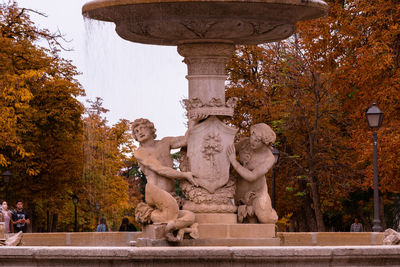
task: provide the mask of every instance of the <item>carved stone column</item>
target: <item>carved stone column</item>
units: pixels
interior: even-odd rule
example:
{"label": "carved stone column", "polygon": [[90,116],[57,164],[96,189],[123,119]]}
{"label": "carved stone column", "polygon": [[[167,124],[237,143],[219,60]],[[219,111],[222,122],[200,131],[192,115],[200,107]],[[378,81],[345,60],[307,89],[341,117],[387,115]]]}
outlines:
{"label": "carved stone column", "polygon": [[198,213],[232,213],[236,211],[236,207],[232,201],[235,190],[235,183],[229,179],[229,170],[230,164],[226,154],[226,147],[232,144],[237,130],[225,124],[220,120],[221,116],[232,116],[236,99],[225,100],[225,83],[226,79],[225,66],[234,51],[234,44],[230,42],[220,42],[205,42],[183,43],[178,46],[178,53],[184,57],[184,61],[188,67],[189,94],[189,100],[184,100],[189,118],[202,118],[207,117],[207,119],[190,129],[187,152],[188,163],[186,165],[195,176],[200,187],[195,187],[187,182],[181,182],[182,189],[188,199],[183,208]]}
{"label": "carved stone column", "polygon": [[[199,99],[204,104],[208,104],[213,101],[220,101],[223,106],[225,103],[225,93],[224,86],[226,78],[225,67],[234,50],[234,43],[224,42],[208,43],[189,43],[178,45],[178,53],[184,57],[184,61],[188,67],[188,74],[186,77],[189,82],[189,99]],[[209,114],[212,115],[220,115],[218,114]]]}

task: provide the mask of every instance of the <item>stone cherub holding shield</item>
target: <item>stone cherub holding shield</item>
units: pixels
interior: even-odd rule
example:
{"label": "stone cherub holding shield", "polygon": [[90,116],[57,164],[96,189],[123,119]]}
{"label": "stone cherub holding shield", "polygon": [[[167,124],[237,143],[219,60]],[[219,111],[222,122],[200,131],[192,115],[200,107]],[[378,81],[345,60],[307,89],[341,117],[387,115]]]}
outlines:
{"label": "stone cherub holding shield", "polygon": [[[272,144],[275,142],[276,136],[272,129],[264,123],[260,123],[250,127],[250,138],[245,138],[238,143],[227,148],[228,157],[233,167],[240,176],[237,180],[235,197],[235,201],[238,206],[238,218],[239,222],[260,223],[266,224],[268,223],[275,224],[278,218],[276,211],[272,207],[268,191],[265,174],[271,169],[274,164],[274,157],[272,153]],[[236,158],[236,149],[239,154],[239,162]]]}
{"label": "stone cherub holding shield", "polygon": [[[166,137],[160,140],[156,140],[155,129],[153,123],[146,119],[141,118],[134,121],[132,126],[133,136],[139,142],[140,147],[133,153],[138,162],[140,168],[147,178],[147,183],[145,189],[145,199],[146,203],[141,203],[137,206],[135,216],[137,221],[144,224],[152,222],[156,224],[166,224],[166,236],[169,241],[180,241],[183,237],[184,232],[190,233],[192,237],[196,237],[198,232],[194,223],[195,217],[193,213],[189,211],[180,210],[176,200],[174,197],[175,192],[174,179],[185,179],[197,186],[197,185],[191,172],[183,172],[173,169],[173,162],[170,153],[171,149],[179,148],[187,145],[186,136],[172,137]],[[178,232],[175,237],[172,232]]]}

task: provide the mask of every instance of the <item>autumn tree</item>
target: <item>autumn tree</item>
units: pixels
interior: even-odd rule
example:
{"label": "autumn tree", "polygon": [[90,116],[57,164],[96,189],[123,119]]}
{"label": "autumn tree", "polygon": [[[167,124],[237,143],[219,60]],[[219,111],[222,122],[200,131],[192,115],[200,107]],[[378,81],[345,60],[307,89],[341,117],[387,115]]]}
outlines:
{"label": "autumn tree", "polygon": [[[134,146],[130,129],[130,122],[126,120],[121,120],[112,127],[108,126],[106,118],[104,116],[108,110],[103,107],[101,98],[96,98],[95,101],[88,101],[90,106],[86,110],[84,121],[84,157],[83,182],[84,186],[79,193],[80,198],[84,199],[81,208],[84,214],[81,222],[84,226],[84,230],[93,230],[97,224],[98,216],[104,216],[110,221],[110,225],[115,229],[119,226],[121,218],[134,207],[137,202],[134,185],[129,189],[128,178],[125,169],[131,167],[130,163]],[[100,210],[95,209],[100,206]]]}
{"label": "autumn tree", "polygon": [[[81,116],[83,112],[83,105],[75,98],[85,93],[75,77],[79,74],[71,62],[60,58],[58,54],[60,47],[61,35],[51,33],[47,30],[38,28],[29,18],[29,14],[33,12],[40,14],[39,12],[18,7],[15,2],[0,4],[0,165],[2,169],[10,169],[14,175],[10,185],[11,199],[23,199],[27,208],[32,212],[33,216],[34,227],[43,230],[50,230],[55,228],[58,211],[63,210],[69,201],[74,187],[78,186],[82,168],[82,125]],[[54,220],[53,228],[50,224],[50,215]],[[49,44],[47,48],[40,46],[44,42]]]}
{"label": "autumn tree", "polygon": [[[399,78],[399,8],[398,1],[329,1],[329,15],[321,19],[299,23],[297,34],[287,41],[254,47],[239,47],[228,68],[230,82],[227,87],[227,96],[238,96],[241,100],[233,118],[232,123],[240,127],[242,134],[247,134],[249,124],[265,122],[273,126],[278,134],[277,146],[285,154],[279,166],[279,186],[278,211],[282,217],[289,213],[294,218],[298,212],[296,223],[311,226],[311,230],[325,230],[324,224],[334,217],[344,213],[349,201],[360,202],[351,210],[352,216],[363,214],[360,209],[367,210],[371,207],[358,192],[367,192],[372,186],[372,145],[370,141],[370,132],[365,121],[365,109],[373,102],[377,102],[388,118],[380,131],[381,144],[380,148],[381,192],[398,192],[399,155]],[[297,203],[300,197],[303,201],[302,208],[293,209],[293,203]],[[316,219],[316,228],[309,220],[310,216]],[[371,211],[367,216],[372,217]]]}

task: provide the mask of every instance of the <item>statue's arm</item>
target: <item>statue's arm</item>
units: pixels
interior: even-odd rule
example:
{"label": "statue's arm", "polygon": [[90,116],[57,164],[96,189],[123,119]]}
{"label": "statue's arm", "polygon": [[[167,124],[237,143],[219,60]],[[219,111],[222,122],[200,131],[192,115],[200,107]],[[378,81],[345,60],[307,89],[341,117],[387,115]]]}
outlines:
{"label": "statue's arm", "polygon": [[167,137],[163,138],[161,142],[168,142],[169,145],[171,149],[175,149],[187,146],[187,133],[185,136],[171,137]]}
{"label": "statue's arm", "polygon": [[272,154],[266,158],[266,159],[263,164],[261,164],[251,171],[248,169],[244,167],[236,160],[236,156],[235,147],[236,146],[232,145],[227,149],[227,154],[230,161],[235,170],[236,170],[241,177],[247,181],[252,182],[265,175],[273,165],[274,163],[274,158]]}
{"label": "statue's arm", "polygon": [[202,120],[206,119],[209,116],[207,115],[200,115],[195,118],[190,118],[188,124],[188,129],[185,134],[184,136],[174,137],[167,137],[163,139],[163,141],[166,140],[170,145],[171,150],[172,149],[175,149],[187,146],[187,142],[190,130],[195,126]]}
{"label": "statue's arm", "polygon": [[191,172],[181,172],[169,167],[163,165],[156,159],[138,151],[137,150],[134,154],[139,164],[147,168],[161,176],[171,179],[186,179],[190,182],[195,185],[197,185],[197,184],[194,180],[193,176]]}

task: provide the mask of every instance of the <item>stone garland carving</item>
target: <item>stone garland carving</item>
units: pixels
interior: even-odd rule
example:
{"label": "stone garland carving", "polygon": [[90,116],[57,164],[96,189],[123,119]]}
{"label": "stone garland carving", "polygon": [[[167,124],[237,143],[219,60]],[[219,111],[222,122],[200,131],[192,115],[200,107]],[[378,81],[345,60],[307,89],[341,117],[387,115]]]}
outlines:
{"label": "stone garland carving", "polygon": [[189,119],[194,119],[199,117],[205,114],[206,115],[233,116],[234,108],[238,100],[238,97],[231,97],[225,104],[222,99],[218,98],[213,98],[207,103],[203,103],[198,97],[190,99],[183,99],[183,103],[187,111]]}
{"label": "stone garland carving", "polygon": [[189,183],[185,181],[181,181],[180,187],[187,200],[185,200],[183,208],[186,210],[190,210],[194,212],[201,213],[231,213],[236,212],[237,208],[232,202],[234,196],[235,190],[235,184],[234,180],[229,180],[227,184],[222,187],[217,189],[213,194],[209,192],[205,189],[200,187],[196,187]]}
{"label": "stone garland carving", "polygon": [[[205,213],[212,213],[223,212],[232,213],[236,211],[236,206],[233,205],[232,201],[234,196],[235,190],[235,184],[234,180],[229,180],[227,184],[222,187],[218,189],[213,193],[211,193],[204,188],[198,187],[182,179],[179,184],[182,191],[186,198],[183,206],[185,210],[190,210],[194,212]],[[190,166],[189,161],[187,157],[187,153],[186,149],[181,149],[180,153],[181,155],[179,161],[179,167],[181,171],[190,171]]]}

